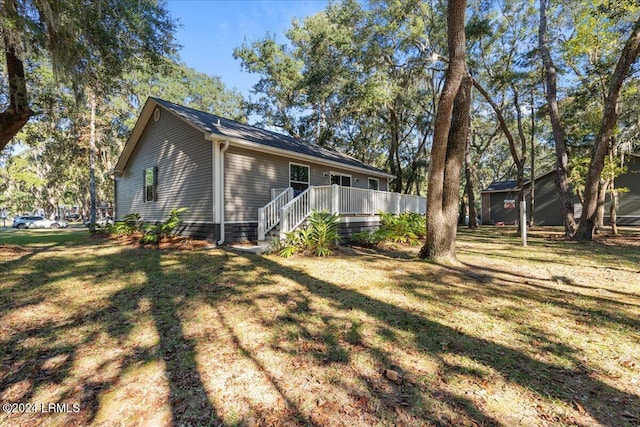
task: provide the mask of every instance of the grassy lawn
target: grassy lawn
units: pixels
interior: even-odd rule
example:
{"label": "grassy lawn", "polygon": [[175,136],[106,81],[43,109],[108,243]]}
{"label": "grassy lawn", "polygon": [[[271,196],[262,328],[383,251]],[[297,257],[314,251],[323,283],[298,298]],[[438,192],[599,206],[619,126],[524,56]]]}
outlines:
{"label": "grassy lawn", "polygon": [[43,232],[0,232],[0,403],[68,403],[68,412],[0,413],[0,425],[172,425],[461,426],[636,426],[640,424],[640,230],[624,230],[628,238],[603,238],[597,243],[564,242],[544,229],[532,232],[527,249],[519,246],[512,229],[486,228],[476,231],[459,230],[459,267],[438,266],[415,259],[418,248],[384,252],[349,249],[329,259],[282,258],[212,250],[170,252],[135,248],[107,240],[91,239],[83,231]]}

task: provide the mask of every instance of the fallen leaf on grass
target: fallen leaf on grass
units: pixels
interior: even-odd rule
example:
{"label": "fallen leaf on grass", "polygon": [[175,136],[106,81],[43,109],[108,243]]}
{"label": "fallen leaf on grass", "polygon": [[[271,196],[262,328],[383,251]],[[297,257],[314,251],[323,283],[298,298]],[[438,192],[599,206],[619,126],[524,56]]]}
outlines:
{"label": "fallen leaf on grass", "polygon": [[630,358],[626,358],[628,359],[621,360],[620,364],[624,367],[631,369],[636,368],[638,367],[637,362],[634,360]]}
{"label": "fallen leaf on grass", "polygon": [[587,412],[584,408],[580,403],[576,401],[572,401],[572,402],[580,414],[585,415],[587,414]]}
{"label": "fallen leaf on grass", "polygon": [[389,369],[387,369],[384,371],[384,375],[389,379],[395,382],[399,380],[399,375],[397,371]]}
{"label": "fallen leaf on grass", "polygon": [[356,404],[358,406],[365,406],[368,404],[369,400],[368,398],[364,396],[361,396],[357,399]]}

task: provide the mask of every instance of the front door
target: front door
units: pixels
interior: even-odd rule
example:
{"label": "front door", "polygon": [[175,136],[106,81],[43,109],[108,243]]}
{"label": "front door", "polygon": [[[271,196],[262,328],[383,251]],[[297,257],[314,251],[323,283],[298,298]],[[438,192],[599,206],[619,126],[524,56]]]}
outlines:
{"label": "front door", "polygon": [[331,185],[335,184],[346,187],[351,187],[351,177],[352,176],[343,174],[332,172],[331,173]]}

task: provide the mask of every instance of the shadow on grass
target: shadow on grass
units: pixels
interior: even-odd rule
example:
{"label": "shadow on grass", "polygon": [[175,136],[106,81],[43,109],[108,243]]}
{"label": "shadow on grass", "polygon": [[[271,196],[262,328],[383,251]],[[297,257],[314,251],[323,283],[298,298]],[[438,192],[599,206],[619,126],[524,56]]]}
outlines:
{"label": "shadow on grass", "polygon": [[[140,300],[147,299],[151,304],[151,312],[159,337],[157,348],[135,348],[126,356],[108,360],[99,366],[93,376],[86,378],[79,389],[66,391],[63,397],[82,404],[84,423],[92,423],[99,409],[99,396],[117,383],[120,376],[106,380],[95,379],[104,376],[101,371],[114,362],[120,363],[120,372],[124,372],[130,367],[156,360],[164,362],[173,425],[219,425],[220,421],[207,395],[197,369],[193,343],[184,337],[181,323],[177,314],[178,304],[173,299],[198,291],[197,287],[181,287],[180,278],[162,274],[161,255],[157,250],[132,249],[94,259],[79,266],[72,257],[37,258],[38,251],[14,261],[11,268],[16,268],[27,263],[31,273],[22,278],[18,286],[2,289],[1,299],[13,302],[4,312],[42,302],[45,296],[34,298],[29,296],[40,287],[49,285],[53,265],[59,266],[54,271],[66,270],[66,274],[56,275],[55,280],[63,280],[74,276],[93,275],[94,280],[84,284],[88,292],[101,281],[98,277],[106,272],[113,276],[143,272],[148,278],[146,283],[127,287],[111,296],[109,305],[95,309],[87,307],[71,317],[58,321],[19,327],[19,331],[2,342],[0,354],[4,371],[0,377],[0,395],[18,395],[21,402],[28,402],[38,389],[62,384],[69,377],[72,363],[79,358],[78,350],[93,342],[102,332],[123,340],[132,330]],[[89,330],[82,339],[71,344],[64,343],[65,338],[81,330]]]}
{"label": "shadow on grass", "polygon": [[[34,298],[33,290],[52,281],[86,275],[95,279],[86,285],[86,293],[99,284],[104,274],[111,278],[142,274],[145,280],[124,287],[109,296],[105,306],[82,308],[74,315],[57,322],[34,323],[20,327],[2,343],[0,354],[3,370],[0,380],[0,395],[18,393],[21,401],[29,401],[40,388],[61,386],[70,378],[73,363],[80,358],[81,349],[105,334],[123,343],[132,335],[142,304],[146,304],[159,340],[154,346],[136,346],[97,367],[95,374],[82,378],[78,390],[67,390],[62,398],[82,402],[85,424],[95,422],[100,409],[100,397],[116,386],[128,368],[149,362],[162,361],[168,390],[168,407],[173,425],[229,425],[223,416],[224,408],[215,407],[197,360],[198,343],[186,333],[184,308],[189,302],[202,301],[215,312],[221,331],[231,337],[236,357],[246,359],[284,402],[285,410],[279,414],[283,423],[303,425],[324,425],[300,405],[297,394],[283,385],[277,375],[267,367],[256,350],[244,344],[239,330],[229,321],[220,307],[231,303],[247,307],[247,316],[255,316],[277,335],[267,344],[278,354],[307,356],[317,367],[331,367],[345,375],[352,373],[366,389],[368,396],[380,403],[379,408],[370,402],[344,378],[337,376],[331,383],[347,392],[368,423],[390,423],[407,415],[428,424],[446,426],[465,422],[483,425],[502,425],[500,421],[487,414],[471,399],[414,379],[418,376],[408,367],[399,366],[384,345],[364,341],[358,319],[346,323],[344,313],[361,312],[376,320],[378,341],[402,346],[398,334],[404,334],[419,354],[439,361],[442,375],[461,375],[472,378],[483,378],[483,372],[447,363],[451,356],[465,357],[491,368],[507,380],[551,400],[559,400],[571,406],[577,389],[587,398],[581,401],[586,412],[604,426],[624,425],[620,412],[638,413],[640,406],[638,396],[624,392],[601,381],[581,364],[574,350],[542,332],[532,329],[524,332],[542,348],[571,362],[572,368],[539,361],[521,351],[460,332],[434,319],[313,276],[302,269],[284,266],[264,256],[227,254],[214,256],[205,252],[166,255],[158,251],[143,249],[124,249],[78,264],[73,254],[54,260],[65,268],[51,270],[51,259],[21,258],[12,267],[17,268],[28,263],[33,272],[2,298],[13,301],[12,310],[39,302],[44,296]],[[252,293],[257,285],[275,285],[270,276],[279,276],[296,285],[297,291],[270,295],[284,312],[275,316],[257,303],[268,296]],[[400,383],[348,369],[352,359],[359,352],[374,360],[377,369],[395,368],[404,374]],[[505,287],[491,282],[494,276],[506,272],[485,270],[480,285],[497,295],[505,293]],[[529,298],[548,301],[543,289],[532,288],[532,292],[509,290],[515,300]],[[453,299],[450,289],[433,285],[432,296],[442,300]],[[317,311],[311,299],[327,300],[333,311]],[[551,302],[576,312],[584,309],[558,298]],[[102,374],[116,360],[119,374],[104,379]],[[258,417],[272,415],[271,409],[255,406],[251,411]],[[425,265],[425,275],[407,278],[417,284],[432,279]],[[59,338],[87,330],[81,339],[67,342]],[[451,269],[449,273],[468,280],[468,269]],[[607,321],[624,323],[625,318],[610,316]],[[607,407],[607,402],[616,402],[617,414]],[[216,344],[214,336],[207,338],[209,344]],[[626,319],[629,326],[638,327],[631,319]],[[235,424],[248,424],[248,420],[240,419]]]}
{"label": "shadow on grass", "polygon": [[[404,310],[394,305],[310,276],[305,271],[294,268],[286,268],[266,258],[259,259],[245,254],[254,263],[263,265],[306,288],[311,294],[332,301],[338,310],[358,309],[385,324],[410,333],[416,346],[420,352],[439,358],[448,353],[467,357],[490,367],[501,374],[510,381],[528,389],[539,395],[562,401],[571,407],[575,397],[575,390],[580,390],[587,398],[581,403],[585,410],[603,425],[623,425],[626,421],[617,413],[612,413],[606,402],[619,402],[620,413],[625,411],[631,414],[640,412],[640,399],[635,395],[627,393],[601,381],[589,371],[584,369],[575,355],[568,354],[571,350],[549,340],[547,344],[551,350],[560,350],[563,356],[572,360],[573,369],[539,361],[518,350],[483,339],[467,335],[426,317]],[[468,401],[457,408],[466,411],[466,416],[480,423],[489,424],[497,423]],[[428,418],[429,422],[440,422],[436,419]],[[635,328],[638,323],[630,322]],[[444,349],[442,342],[447,343]]]}

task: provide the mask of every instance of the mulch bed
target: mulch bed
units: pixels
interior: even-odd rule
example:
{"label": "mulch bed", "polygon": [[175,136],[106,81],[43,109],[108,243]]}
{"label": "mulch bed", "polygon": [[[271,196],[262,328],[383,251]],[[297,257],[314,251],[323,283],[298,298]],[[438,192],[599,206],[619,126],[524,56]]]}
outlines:
{"label": "mulch bed", "polygon": [[157,245],[143,245],[141,242],[142,233],[137,233],[129,236],[105,236],[105,237],[125,245],[133,246],[139,248],[146,248],[164,250],[193,250],[206,248],[212,245],[211,243],[204,240],[196,240],[180,236],[175,236],[163,238]]}

